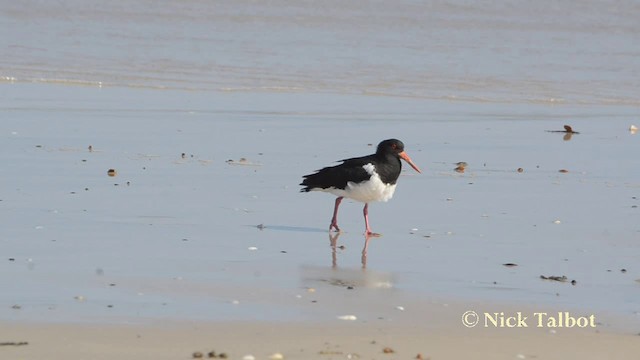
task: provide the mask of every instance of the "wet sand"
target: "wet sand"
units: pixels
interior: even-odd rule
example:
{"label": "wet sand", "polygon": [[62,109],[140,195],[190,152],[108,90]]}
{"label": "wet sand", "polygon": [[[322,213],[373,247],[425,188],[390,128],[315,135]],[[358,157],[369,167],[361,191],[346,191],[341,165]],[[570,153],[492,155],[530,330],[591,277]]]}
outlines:
{"label": "wet sand", "polygon": [[[634,340],[638,330],[637,212],[638,168],[618,166],[632,163],[638,148],[637,137],[627,131],[631,119],[625,108],[583,108],[533,108],[534,116],[523,114],[519,106],[469,105],[464,113],[451,111],[458,104],[382,98],[376,104],[387,112],[351,114],[350,106],[371,102],[368,97],[343,98],[331,112],[313,96],[282,94],[253,94],[254,111],[234,111],[248,95],[221,95],[226,104],[215,111],[206,110],[211,97],[191,93],[112,89],[58,88],[52,99],[66,108],[41,103],[42,85],[13,85],[1,154],[9,175],[1,201],[3,222],[1,342],[27,341],[30,345],[1,347],[10,356],[68,358],[189,358],[194,351],[225,351],[238,358],[252,352],[258,359],[279,351],[289,358],[345,358],[351,353],[366,358],[386,358],[381,349],[389,345],[401,358],[474,356],[481,358],[608,358],[638,352]],[[298,194],[300,176],[340,158],[369,153],[380,138],[402,138],[412,159],[423,168],[423,176],[404,171],[394,200],[370,206],[371,225],[384,236],[371,240],[365,257],[361,204],[343,204],[340,222],[345,231],[338,237],[327,232],[333,198],[324,194]],[[596,328],[466,329],[460,318],[469,310],[493,313],[571,312],[577,316],[595,316]],[[561,129],[565,122],[581,133],[569,140],[545,130]],[[464,173],[453,171],[458,160],[469,163]],[[567,276],[567,282],[543,280],[539,276]],[[306,142],[310,132],[323,141]],[[180,106],[185,98],[192,100],[190,108]],[[141,99],[146,100],[142,110],[133,105]]]}

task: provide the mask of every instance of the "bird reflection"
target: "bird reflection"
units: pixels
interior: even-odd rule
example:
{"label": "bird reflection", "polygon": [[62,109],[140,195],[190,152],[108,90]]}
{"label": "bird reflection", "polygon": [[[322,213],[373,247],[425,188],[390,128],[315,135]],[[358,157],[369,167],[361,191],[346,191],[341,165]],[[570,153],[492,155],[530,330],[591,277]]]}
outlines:
{"label": "bird reflection", "polygon": [[362,265],[353,267],[349,266],[353,258],[346,259],[342,258],[344,265],[338,266],[337,254],[339,250],[345,250],[344,246],[339,245],[338,240],[341,233],[330,233],[329,238],[331,250],[332,267],[303,265],[301,268],[301,277],[303,285],[308,288],[315,288],[325,285],[353,290],[358,288],[382,291],[394,288],[396,281],[395,277],[393,273],[377,271],[366,268],[367,264],[367,251],[369,244],[370,236],[364,236],[364,246],[362,250]]}
{"label": "bird reflection", "polygon": [[[344,249],[344,246],[337,246],[337,241],[342,232],[331,233],[330,231],[329,237],[332,255],[332,268],[337,268],[337,248]],[[362,262],[362,268],[365,269],[367,264],[367,252],[370,239],[375,236],[365,233],[364,238],[365,238],[364,245],[362,251],[361,264]]]}

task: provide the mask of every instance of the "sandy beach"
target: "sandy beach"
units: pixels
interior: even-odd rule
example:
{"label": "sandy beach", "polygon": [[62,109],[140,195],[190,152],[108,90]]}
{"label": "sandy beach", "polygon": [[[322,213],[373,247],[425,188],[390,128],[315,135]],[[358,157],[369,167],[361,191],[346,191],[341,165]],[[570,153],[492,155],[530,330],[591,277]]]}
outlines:
{"label": "sandy beach", "polygon": [[[311,3],[201,2],[112,4],[94,1],[3,2],[0,20],[13,34],[0,40],[0,150],[3,177],[0,189],[0,359],[190,359],[195,354],[224,353],[231,359],[306,359],[628,359],[640,351],[640,245],[640,171],[639,112],[638,41],[637,5],[633,2],[585,1],[579,5],[520,3],[508,7],[464,1],[331,4],[320,8]],[[379,140],[400,138],[422,174],[403,168],[393,200],[369,205],[372,229],[383,236],[365,241],[361,204],[345,200],[341,208],[339,236],[328,232],[334,197],[320,193],[299,193],[302,176],[341,159],[373,153]],[[576,133],[567,135],[563,125],[570,125]]]}
{"label": "sandy beach", "polygon": [[199,352],[207,359],[210,352],[223,353],[231,359],[244,359],[248,354],[257,359],[277,358],[278,353],[285,359],[415,359],[435,359],[471,357],[481,359],[628,359],[640,350],[636,335],[603,333],[572,329],[551,333],[547,330],[527,329],[426,329],[421,326],[372,323],[341,324],[331,323],[233,323],[170,323],[139,325],[13,325],[9,328],[4,324],[0,331],[3,341],[10,340],[30,341],[26,346],[1,346],[2,357],[8,359],[89,359],[189,359]]}

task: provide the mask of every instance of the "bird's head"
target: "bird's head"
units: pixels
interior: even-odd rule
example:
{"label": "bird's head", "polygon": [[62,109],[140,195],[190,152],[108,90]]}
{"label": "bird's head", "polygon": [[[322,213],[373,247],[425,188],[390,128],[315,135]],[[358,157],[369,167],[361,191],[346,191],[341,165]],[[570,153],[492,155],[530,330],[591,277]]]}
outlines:
{"label": "bird's head", "polygon": [[381,142],[378,145],[376,153],[380,155],[392,154],[407,162],[411,167],[419,173],[422,171],[415,165],[411,159],[404,150],[404,145],[402,141],[395,139],[389,139]]}

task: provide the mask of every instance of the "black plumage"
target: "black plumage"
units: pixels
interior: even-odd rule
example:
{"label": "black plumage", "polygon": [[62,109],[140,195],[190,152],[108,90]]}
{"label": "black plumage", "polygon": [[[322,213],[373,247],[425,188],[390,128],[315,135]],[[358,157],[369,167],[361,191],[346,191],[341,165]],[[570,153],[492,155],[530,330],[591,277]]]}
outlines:
{"label": "black plumage", "polygon": [[299,191],[304,192],[308,192],[314,189],[327,189],[333,187],[337,189],[345,189],[348,182],[359,183],[369,180],[371,176],[364,167],[366,164],[372,164],[383,183],[392,185],[395,184],[401,172],[402,166],[399,155],[404,151],[404,145],[400,140],[390,139],[382,142],[378,145],[376,153],[366,156],[341,160],[341,164],[317,170],[315,173],[303,176],[304,180],[300,185],[305,186]]}
{"label": "black plumage", "polygon": [[402,164],[400,160],[404,160],[418,172],[421,172],[405,152],[403,143],[396,139],[387,139],[378,144],[376,153],[366,156],[341,160],[341,164],[321,169],[312,174],[303,176],[301,192],[309,192],[315,190],[329,192],[337,196],[329,230],[340,231],[337,222],[337,216],[339,205],[344,197],[349,198],[366,203],[363,210],[367,235],[377,235],[370,230],[368,219],[368,201],[387,201],[392,197],[395,190],[397,180],[402,170]]}

